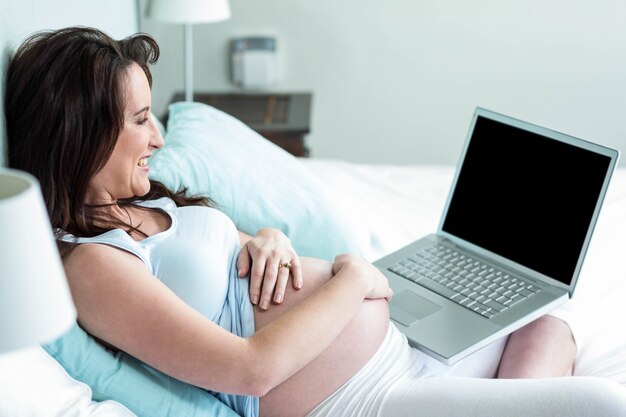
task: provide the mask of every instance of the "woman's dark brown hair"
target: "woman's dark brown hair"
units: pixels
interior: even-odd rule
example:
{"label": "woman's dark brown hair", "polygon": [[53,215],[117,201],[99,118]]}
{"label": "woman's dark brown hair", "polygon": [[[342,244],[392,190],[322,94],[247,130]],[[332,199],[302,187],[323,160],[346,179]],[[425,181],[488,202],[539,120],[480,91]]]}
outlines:
{"label": "woman's dark brown hair", "polygon": [[[94,236],[117,227],[143,233],[135,227],[120,220],[104,216],[104,211],[84,203],[89,182],[105,165],[123,128],[126,99],[124,94],[125,82],[129,69],[134,62],[142,68],[151,87],[152,78],[148,65],[156,62],[159,56],[159,47],[153,38],[145,34],[138,34],[116,41],[100,30],[83,27],[72,27],[53,31],[39,32],[31,36],[19,47],[10,60],[6,75],[5,106],[9,166],[29,172],[38,178],[53,228],[68,233],[82,237]],[[131,204],[138,199],[147,200],[166,196],[172,198],[178,205],[209,204],[208,199],[186,197],[183,190],[175,193],[153,180],[148,195],[118,202],[121,206]],[[69,248],[61,243],[62,255],[66,255]]]}

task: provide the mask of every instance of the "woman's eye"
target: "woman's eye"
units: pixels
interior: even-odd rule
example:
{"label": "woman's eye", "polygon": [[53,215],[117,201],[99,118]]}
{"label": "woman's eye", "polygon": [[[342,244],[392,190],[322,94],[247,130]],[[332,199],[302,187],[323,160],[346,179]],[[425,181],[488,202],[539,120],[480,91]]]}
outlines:
{"label": "woman's eye", "polygon": [[139,125],[144,125],[148,122],[148,118],[145,118],[140,120],[136,123]]}

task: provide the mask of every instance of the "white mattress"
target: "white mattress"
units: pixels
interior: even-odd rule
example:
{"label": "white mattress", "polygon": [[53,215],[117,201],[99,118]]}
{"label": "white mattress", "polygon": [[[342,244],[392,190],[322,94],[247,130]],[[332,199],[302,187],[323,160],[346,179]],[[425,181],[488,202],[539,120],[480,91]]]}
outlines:
{"label": "white mattress", "polygon": [[[326,185],[329,192],[341,207],[351,215],[360,225],[359,243],[363,255],[371,261],[409,243],[419,237],[436,230],[454,172],[454,167],[430,165],[388,165],[356,164],[338,160],[302,159],[303,163]],[[626,168],[618,168],[614,175],[591,242],[574,297],[569,306],[573,315],[583,330],[579,343],[579,352],[576,368],[576,374],[608,377],[626,385],[626,329],[623,325],[623,320],[626,316],[626,266],[624,261],[626,257]]]}

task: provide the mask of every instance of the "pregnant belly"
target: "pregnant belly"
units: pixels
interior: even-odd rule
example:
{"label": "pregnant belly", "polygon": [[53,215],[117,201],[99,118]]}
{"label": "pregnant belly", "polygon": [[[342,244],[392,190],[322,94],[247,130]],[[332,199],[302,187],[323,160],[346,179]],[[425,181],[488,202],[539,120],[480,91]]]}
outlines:
{"label": "pregnant belly", "polygon": [[[347,381],[373,356],[385,337],[389,323],[389,314],[387,302],[383,300],[364,301],[356,316],[333,343],[319,356],[305,367],[260,399],[260,417],[293,417],[304,416]],[[316,263],[311,265],[303,258],[303,270],[309,272],[309,279],[305,276],[306,290],[295,291],[291,290],[285,296],[287,305],[275,306],[267,312],[255,311],[255,320],[257,329],[276,319],[301,299],[314,291],[328,279],[328,265],[324,263]]]}

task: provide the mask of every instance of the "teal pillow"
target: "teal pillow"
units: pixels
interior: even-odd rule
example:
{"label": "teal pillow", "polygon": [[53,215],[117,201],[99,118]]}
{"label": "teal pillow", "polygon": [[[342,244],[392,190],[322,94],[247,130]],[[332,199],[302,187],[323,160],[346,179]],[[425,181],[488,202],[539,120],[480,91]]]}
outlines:
{"label": "teal pillow", "polygon": [[166,375],[148,366],[129,355],[121,352],[115,354],[106,349],[76,324],[63,337],[42,346],[48,353],[63,366],[71,377],[90,386],[93,392],[93,399],[97,401],[114,400],[122,404],[139,417],[170,417],[174,416],[197,417],[237,417],[236,413],[208,392]]}
{"label": "teal pillow", "polygon": [[295,250],[299,255],[331,260],[339,253],[363,253],[357,242],[368,241],[361,238],[366,231],[353,223],[349,215],[341,210],[326,193],[324,186],[298,159],[265,139],[240,121],[221,111],[202,103],[183,102],[170,105],[164,146],[153,155],[150,162],[151,178],[160,181],[173,190],[186,187],[189,193],[208,196],[216,202],[221,210],[230,217],[240,230],[253,236],[261,227],[272,227],[282,230],[291,240]]}

